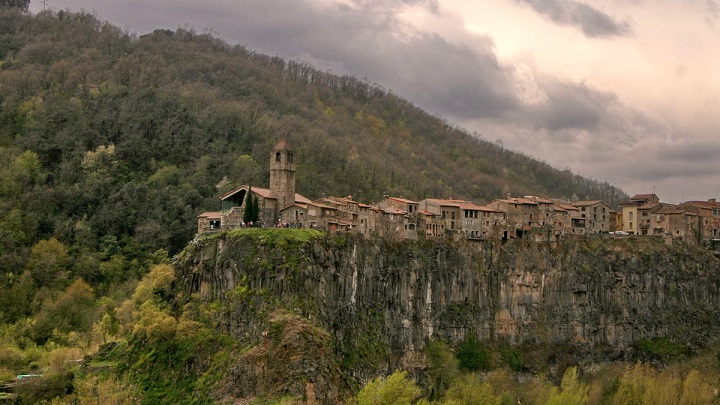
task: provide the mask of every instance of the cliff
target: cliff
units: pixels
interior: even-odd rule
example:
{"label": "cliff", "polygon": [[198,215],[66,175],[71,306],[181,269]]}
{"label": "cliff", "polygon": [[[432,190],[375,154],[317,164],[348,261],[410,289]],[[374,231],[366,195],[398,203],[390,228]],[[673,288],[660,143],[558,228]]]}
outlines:
{"label": "cliff", "polygon": [[642,339],[661,337],[698,348],[720,331],[719,261],[709,252],[685,245],[669,246],[657,239],[635,237],[568,240],[553,244],[523,241],[495,242],[405,241],[370,240],[352,235],[323,236],[299,230],[251,231],[216,235],[194,241],[176,260],[176,277],[182,297],[193,294],[201,300],[222,302],[225,309],[220,328],[253,348],[239,360],[228,383],[239,397],[249,395],[269,385],[270,376],[286,380],[283,392],[323,392],[321,400],[336,397],[339,382],[349,375],[362,380],[400,367],[422,369],[422,350],[430,340],[441,339],[456,344],[474,336],[481,341],[517,345],[561,345],[586,348],[601,347],[615,353],[627,351]]}

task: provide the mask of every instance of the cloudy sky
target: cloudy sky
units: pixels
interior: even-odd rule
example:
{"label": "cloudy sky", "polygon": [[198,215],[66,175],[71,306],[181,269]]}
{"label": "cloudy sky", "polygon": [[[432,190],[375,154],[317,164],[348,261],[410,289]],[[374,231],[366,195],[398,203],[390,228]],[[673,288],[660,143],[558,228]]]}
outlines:
{"label": "cloudy sky", "polygon": [[[664,202],[720,197],[720,0],[241,0],[47,0],[48,9],[83,9],[139,35],[157,28],[176,28],[188,25],[199,31],[210,30],[230,43],[239,43],[260,52],[308,62],[321,69],[368,79],[424,108],[487,139],[586,176],[609,181],[631,194],[652,192],[653,187]],[[32,0],[31,11],[43,9],[40,0]]]}

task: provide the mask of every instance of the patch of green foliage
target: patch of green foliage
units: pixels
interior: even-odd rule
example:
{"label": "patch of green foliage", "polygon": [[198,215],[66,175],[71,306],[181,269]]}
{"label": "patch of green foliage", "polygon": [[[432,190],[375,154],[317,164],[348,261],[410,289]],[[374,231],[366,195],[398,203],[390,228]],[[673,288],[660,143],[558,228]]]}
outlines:
{"label": "patch of green foliage", "polygon": [[650,339],[642,339],[635,345],[641,354],[653,358],[666,360],[669,359],[681,357],[685,357],[691,354],[691,349],[685,345],[680,343],[676,343],[664,337],[655,337]]}
{"label": "patch of green foliage", "polygon": [[[260,244],[272,247],[284,247],[297,244],[309,242],[316,239],[325,236],[324,232],[312,229],[275,228],[240,228],[226,232],[227,237],[236,238],[248,238]],[[215,234],[210,237],[217,237]]]}
{"label": "patch of green foliage", "polygon": [[527,367],[523,358],[523,354],[521,350],[517,347],[513,346],[508,346],[501,349],[500,352],[502,362],[508,366],[512,371],[519,372],[523,372],[527,371]]}
{"label": "patch of green foliage", "polygon": [[471,336],[459,345],[456,351],[456,357],[458,360],[460,369],[464,371],[478,371],[491,369],[491,354],[487,347],[477,340],[474,336]]}
{"label": "patch of green foliage", "polygon": [[136,338],[125,344],[118,345],[106,358],[99,360],[117,362],[116,370],[119,375],[128,375],[144,391],[144,403],[193,404],[213,403],[211,395],[216,383],[224,376],[229,365],[235,342],[227,336],[203,333],[194,335],[176,336],[172,338],[159,340],[148,340]]}

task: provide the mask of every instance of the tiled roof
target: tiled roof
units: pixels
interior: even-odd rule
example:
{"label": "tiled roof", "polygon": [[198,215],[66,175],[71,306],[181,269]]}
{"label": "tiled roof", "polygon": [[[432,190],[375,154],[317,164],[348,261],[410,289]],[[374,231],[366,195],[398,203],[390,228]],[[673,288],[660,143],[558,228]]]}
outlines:
{"label": "tiled roof", "polygon": [[486,206],[480,206],[473,203],[458,203],[459,207],[464,210],[470,210],[486,212],[502,212]]}
{"label": "tiled roof", "polygon": [[647,204],[643,204],[643,205],[638,207],[638,210],[648,210],[653,209],[659,206],[661,207],[664,206],[660,203],[648,203]]}
{"label": "tiled roof", "polygon": [[295,193],[295,202],[298,203],[306,204],[311,202],[311,200],[297,193]]}
{"label": "tiled roof", "polygon": [[273,151],[290,150],[289,144],[288,144],[284,138],[277,143],[273,149]]}
{"label": "tiled roof", "polygon": [[579,206],[587,206],[594,205],[598,203],[603,203],[602,201],[598,200],[589,200],[587,201],[577,201],[572,203],[572,205]]}
{"label": "tiled roof", "polygon": [[380,210],[383,212],[390,214],[404,215],[408,213],[406,211],[392,208],[381,208]]}
{"label": "tiled roof", "polygon": [[679,204],[685,206],[689,205],[701,208],[707,209],[720,208],[720,203],[708,201],[688,201],[681,204]]}
{"label": "tiled roof", "polygon": [[[526,198],[511,198],[509,199],[496,199],[491,201],[490,203],[497,201],[500,202],[504,202],[510,204],[536,205],[539,204],[534,200]],[[552,203],[552,201],[548,200],[547,201],[548,203]]]}
{"label": "tiled roof", "polygon": [[308,202],[308,205],[312,205],[317,207],[322,208],[337,210],[338,208],[334,206],[329,205],[318,202],[310,202],[312,201]]}
{"label": "tiled roof", "polygon": [[285,210],[297,207],[304,209],[307,209],[307,204],[298,203],[294,203],[294,204],[288,206],[280,210],[281,211],[285,211]]}
{"label": "tiled roof", "polygon": [[199,218],[218,219],[220,219],[222,215],[222,213],[220,212],[204,212],[197,216],[197,218]]}
{"label": "tiled roof", "polygon": [[332,200],[338,202],[346,203],[351,204],[361,204],[356,201],[352,200],[350,196],[346,197],[339,197],[331,196],[326,198],[329,200]]}
{"label": "tiled roof", "polygon": [[651,199],[656,195],[654,194],[637,194],[634,196],[630,197],[630,200],[640,200]]}
{"label": "tiled roof", "polygon": [[[270,189],[256,187],[252,187],[252,192],[263,198],[267,199],[271,199],[270,193]],[[224,200],[234,195],[240,191],[244,189],[249,189],[249,186],[243,185],[226,193],[220,197],[220,200]],[[300,203],[306,204],[312,201],[311,200],[295,192],[295,202]]]}
{"label": "tiled roof", "polygon": [[444,206],[448,206],[459,207],[461,203],[462,204],[473,204],[469,201],[464,200],[444,199],[436,199],[430,198],[423,201],[426,201],[431,202],[438,205]]}
{"label": "tiled roof", "polygon": [[418,202],[407,199],[400,197],[390,197],[390,196],[386,198],[392,200],[407,204],[418,204]]}
{"label": "tiled roof", "polygon": [[663,206],[654,213],[659,214],[665,214],[669,215],[674,214],[682,214],[686,212],[686,210],[678,209],[677,207],[673,206]]}

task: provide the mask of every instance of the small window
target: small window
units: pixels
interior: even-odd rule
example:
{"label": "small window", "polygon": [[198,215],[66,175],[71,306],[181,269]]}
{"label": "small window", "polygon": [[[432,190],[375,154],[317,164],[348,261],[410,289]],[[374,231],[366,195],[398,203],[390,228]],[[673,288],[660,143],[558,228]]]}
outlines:
{"label": "small window", "polygon": [[275,157],[277,162],[281,161],[281,152],[276,152]]}
{"label": "small window", "polygon": [[292,152],[288,152],[288,162],[291,163],[293,162],[293,154]]}

